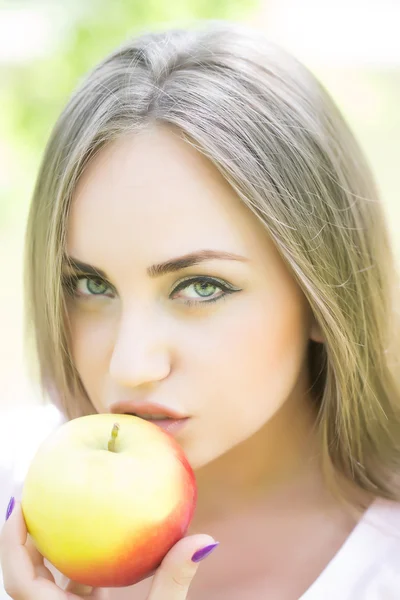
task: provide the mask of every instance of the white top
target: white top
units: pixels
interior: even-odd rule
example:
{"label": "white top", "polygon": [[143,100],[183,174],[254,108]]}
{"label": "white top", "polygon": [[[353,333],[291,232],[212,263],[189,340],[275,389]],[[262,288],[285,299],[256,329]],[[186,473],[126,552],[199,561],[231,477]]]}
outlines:
{"label": "white top", "polygon": [[371,505],[341,548],[309,589],[299,600],[400,600],[400,504],[379,499]]}
{"label": "white top", "polygon": [[[400,504],[378,499],[369,508],[341,548],[314,583],[299,600],[400,600]],[[4,516],[11,494],[20,500],[24,478],[35,450],[43,439],[62,421],[61,417],[53,407],[35,409],[30,415],[17,413],[2,415],[0,437],[0,510]],[[0,600],[10,600],[4,590],[0,571]],[[24,443],[21,449],[21,439]]]}

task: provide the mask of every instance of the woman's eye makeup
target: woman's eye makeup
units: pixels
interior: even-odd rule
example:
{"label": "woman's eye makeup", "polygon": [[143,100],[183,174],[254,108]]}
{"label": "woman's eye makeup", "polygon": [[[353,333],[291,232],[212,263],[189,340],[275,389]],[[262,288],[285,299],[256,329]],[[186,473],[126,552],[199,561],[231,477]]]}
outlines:
{"label": "woman's eye makeup", "polygon": [[187,306],[197,305],[214,302],[227,297],[230,293],[231,294],[242,290],[221,279],[207,276],[199,276],[186,279],[176,285],[170,296],[173,300],[180,291],[187,290],[187,295],[181,299]]}
{"label": "woman's eye makeup", "polygon": [[[231,294],[242,290],[225,281],[218,278],[206,276],[194,276],[179,282],[172,290],[169,296],[170,299],[177,299],[186,305],[191,306],[211,303],[227,297],[230,293]],[[115,288],[108,282],[100,277],[96,277],[83,273],[74,273],[63,276],[63,285],[69,295],[76,299],[89,300],[94,300],[102,298],[111,299],[117,295]]]}
{"label": "woman's eye makeup", "polygon": [[103,297],[112,298],[115,296],[115,292],[107,293],[107,290],[113,290],[113,287],[100,276],[96,277],[90,274],[76,272],[63,275],[62,280],[63,287],[68,294],[70,296],[77,299],[83,298]]}
{"label": "woman's eye makeup", "polygon": [[70,293],[75,297],[79,298],[84,297],[88,297],[88,298],[97,296],[111,298],[115,296],[112,286],[100,277],[95,277],[92,275],[76,274],[78,275],[71,276],[67,284],[67,287]]}

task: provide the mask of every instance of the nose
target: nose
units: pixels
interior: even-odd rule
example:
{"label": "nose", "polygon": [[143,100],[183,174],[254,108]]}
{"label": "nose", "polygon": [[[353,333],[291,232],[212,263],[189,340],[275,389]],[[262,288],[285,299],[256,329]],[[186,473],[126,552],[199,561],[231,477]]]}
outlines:
{"label": "nose", "polygon": [[153,315],[146,314],[142,311],[141,313],[125,315],[121,318],[110,361],[109,372],[112,379],[121,386],[136,387],[160,381],[169,375],[171,368],[171,360],[165,330],[162,323]]}

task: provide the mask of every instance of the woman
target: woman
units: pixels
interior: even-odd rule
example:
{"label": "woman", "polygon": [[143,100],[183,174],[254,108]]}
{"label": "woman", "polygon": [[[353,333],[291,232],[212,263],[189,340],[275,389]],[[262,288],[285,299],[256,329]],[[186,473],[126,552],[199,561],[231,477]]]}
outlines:
{"label": "woman", "polygon": [[[19,503],[3,528],[1,546],[5,586],[11,598],[29,600],[99,597],[159,600],[237,598],[243,599],[388,598],[400,595],[397,561],[400,550],[400,492],[396,476],[399,464],[399,389],[390,365],[397,326],[392,308],[394,270],[387,232],[373,180],[358,145],[325,90],[303,66],[256,33],[228,23],[209,23],[204,27],[143,34],[113,53],[92,71],[67,104],[54,129],[43,160],[31,208],[26,245],[27,303],[43,386],[68,419],[97,412],[132,412],[152,421],[161,414],[188,419],[172,433],[183,448],[197,475],[199,503],[189,534],[169,552],[154,577],[126,589],[85,590],[69,581],[67,593],[59,587],[28,540]],[[192,582],[198,564],[191,559],[211,554],[217,539],[220,545]]]}

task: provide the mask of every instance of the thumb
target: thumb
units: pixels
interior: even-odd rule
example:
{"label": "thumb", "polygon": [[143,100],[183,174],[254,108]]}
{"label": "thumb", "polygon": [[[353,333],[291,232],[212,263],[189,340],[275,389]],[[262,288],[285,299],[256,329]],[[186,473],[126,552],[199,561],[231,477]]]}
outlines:
{"label": "thumb", "polygon": [[77,583],[71,580],[70,579],[65,589],[65,591],[71,593],[69,594],[74,594],[79,597],[87,597],[89,596],[94,597],[93,595],[95,590],[93,587],[80,584]]}
{"label": "thumb", "polygon": [[148,600],[185,600],[191,583],[197,570],[199,562],[213,551],[219,545],[211,536],[204,534],[199,534],[182,538],[178,543],[174,545],[164,558],[154,577]]}

